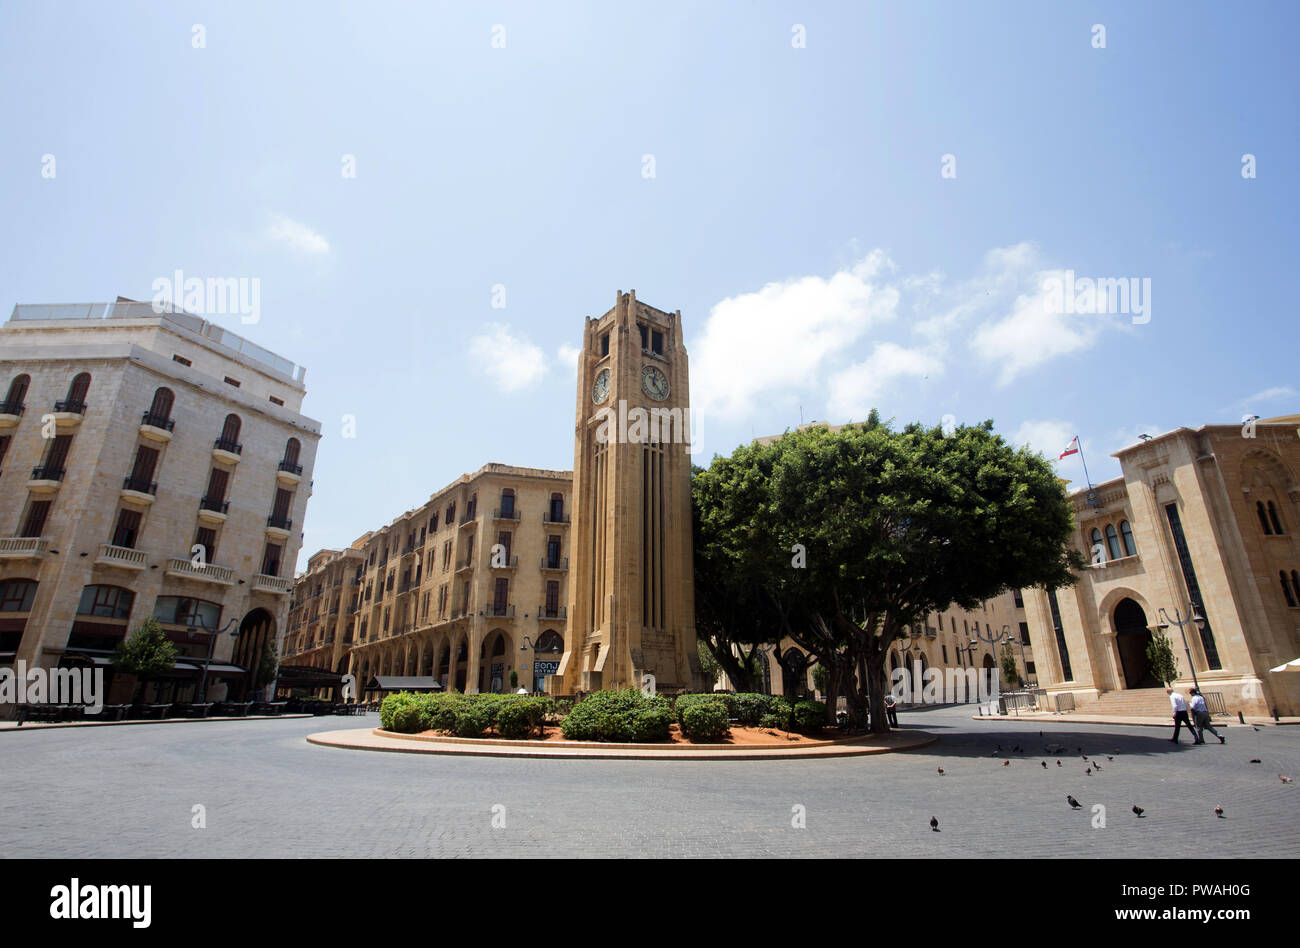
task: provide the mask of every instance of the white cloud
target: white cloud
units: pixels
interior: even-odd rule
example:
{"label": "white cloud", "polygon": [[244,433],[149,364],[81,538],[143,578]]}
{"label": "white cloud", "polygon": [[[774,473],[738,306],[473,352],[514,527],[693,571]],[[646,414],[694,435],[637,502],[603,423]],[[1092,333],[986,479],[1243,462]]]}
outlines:
{"label": "white cloud", "polygon": [[877,344],[869,357],[833,375],[830,381],[828,409],[832,417],[850,420],[863,420],[876,404],[876,399],[895,382],[906,377],[920,378],[943,373],[943,361],[936,353],[920,349],[908,349],[891,342]]}
{"label": "white cloud", "polygon": [[579,348],[566,344],[561,344],[557,350],[557,358],[561,366],[570,371],[576,373],[578,361],[581,351]]}
{"label": "white cloud", "polygon": [[1242,400],[1239,404],[1243,407],[1248,407],[1256,404],[1283,399],[1300,397],[1300,393],[1290,386],[1274,386],[1256,393]]}
{"label": "white cloud", "polygon": [[884,252],[878,250],[830,277],[810,276],[766,284],[761,290],[721,300],[713,308],[700,336],[692,345],[692,399],[700,409],[734,419],[753,413],[758,397],[788,394],[790,389],[815,383],[825,364],[871,328],[896,316],[900,291],[879,278],[895,268]]}
{"label": "white cloud", "polygon": [[1009,315],[981,324],[971,337],[971,347],[979,358],[998,369],[998,385],[1006,385],[1019,375],[1052,359],[1087,349],[1095,343],[1106,323],[1097,317],[1054,312],[1048,301],[1049,290],[1045,285],[1050,278],[1065,279],[1064,270],[1039,272],[1033,292],[1017,295]]}
{"label": "white cloud", "polygon": [[1122,427],[1114,432],[1109,447],[1109,452],[1115,452],[1138,443],[1141,439],[1141,435],[1159,436],[1169,429],[1155,424],[1141,424],[1130,426]]}
{"label": "white cloud", "polygon": [[545,355],[541,348],[512,334],[509,325],[489,324],[486,328],[486,332],[472,337],[469,343],[469,355],[478,361],[499,390],[503,392],[519,391],[539,381],[545,374],[547,369]]}
{"label": "white cloud", "polygon": [[[1042,454],[1060,477],[1070,481],[1070,491],[1086,485],[1083,456],[1091,456],[1093,467],[1090,472],[1095,479],[1099,473],[1110,476],[1107,472],[1115,467],[1114,461],[1095,443],[1085,434],[1079,432],[1073,422],[1056,419],[1026,420],[1008,439],[1014,446],[1026,446],[1031,450]],[[1080,435],[1083,455],[1077,453],[1060,460],[1060,455],[1075,437],[1076,433]]]}
{"label": "white cloud", "polygon": [[271,226],[270,233],[271,238],[287,243],[292,248],[306,253],[321,254],[329,252],[329,245],[326,239],[306,225],[280,215]]}

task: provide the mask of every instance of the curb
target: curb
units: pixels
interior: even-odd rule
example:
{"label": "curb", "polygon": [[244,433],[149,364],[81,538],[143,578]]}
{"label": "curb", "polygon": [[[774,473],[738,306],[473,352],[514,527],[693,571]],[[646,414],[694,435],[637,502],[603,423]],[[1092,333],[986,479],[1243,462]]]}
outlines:
{"label": "curb", "polygon": [[927,732],[911,732],[913,736],[896,744],[884,745],[863,743],[872,738],[851,738],[806,745],[800,748],[739,746],[619,745],[587,742],[544,745],[535,741],[482,740],[405,735],[395,736],[376,728],[364,733],[362,729],[345,729],[308,735],[305,740],[315,745],[343,749],[388,752],[500,758],[638,760],[777,760],[863,756],[911,750],[935,743],[939,738]]}
{"label": "curb", "polygon": [[[1016,716],[1012,715],[980,716],[976,715],[970,718],[975,721],[1017,722],[1059,724],[1086,724],[1131,727],[1146,727],[1172,729],[1173,720],[1159,721],[1131,719],[1127,720],[1119,719],[1064,715],[1045,717]],[[1300,722],[1290,721],[1275,722],[1271,720],[1247,720],[1245,725],[1233,719],[1213,722],[1215,727],[1232,728],[1274,726],[1294,726]]]}
{"label": "curb", "polygon": [[226,717],[184,718],[171,718],[147,720],[53,722],[30,722],[19,726],[11,721],[0,722],[0,733],[11,733],[58,729],[168,724],[241,721],[254,720],[297,719],[314,717],[310,714],[298,713],[292,714]]}

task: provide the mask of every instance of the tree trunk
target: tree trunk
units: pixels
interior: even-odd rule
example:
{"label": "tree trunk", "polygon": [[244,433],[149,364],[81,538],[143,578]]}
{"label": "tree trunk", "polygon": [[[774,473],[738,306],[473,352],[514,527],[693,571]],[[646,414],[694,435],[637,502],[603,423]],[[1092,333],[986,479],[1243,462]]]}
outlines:
{"label": "tree trunk", "polygon": [[890,729],[885,711],[884,698],[886,682],[885,673],[885,650],[874,650],[867,658],[867,668],[870,685],[869,690],[871,729],[872,733],[879,734],[888,733]]}

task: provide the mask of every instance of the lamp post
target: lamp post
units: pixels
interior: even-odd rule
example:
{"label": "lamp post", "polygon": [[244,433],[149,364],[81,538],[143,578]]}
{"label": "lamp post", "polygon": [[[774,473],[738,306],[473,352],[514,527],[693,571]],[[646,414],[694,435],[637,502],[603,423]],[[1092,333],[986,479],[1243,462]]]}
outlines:
{"label": "lamp post", "polygon": [[1180,630],[1188,665],[1193,679],[1194,686],[1199,693],[1199,685],[1185,631],[1185,626],[1194,622],[1199,630],[1203,630],[1206,624],[1206,620],[1194,602],[1191,607],[1189,618],[1183,619],[1179,610],[1175,607],[1175,618],[1171,620],[1163,606],[1158,610],[1158,614],[1165,624],[1157,627],[1163,630],[1170,624],[1176,625]]}
{"label": "lamp post", "polygon": [[[196,632],[202,632],[209,636],[209,653],[202,670],[199,690],[196,704],[204,703],[206,696],[206,682],[208,671],[208,666],[212,661],[215,650],[215,643],[218,637],[235,625],[237,619],[233,616],[226,625],[218,630],[208,628],[196,614],[187,628],[187,633],[192,635]],[[236,628],[232,633],[232,639],[237,639],[240,631]]]}

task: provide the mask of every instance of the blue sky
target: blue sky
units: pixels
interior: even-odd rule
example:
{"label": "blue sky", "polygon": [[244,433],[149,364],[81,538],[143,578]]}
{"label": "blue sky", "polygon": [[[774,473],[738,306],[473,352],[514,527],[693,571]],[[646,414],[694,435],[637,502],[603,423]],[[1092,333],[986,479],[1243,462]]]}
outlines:
{"label": "blue sky", "polygon": [[[999,431],[1055,457],[1077,430],[1095,482],[1119,473],[1109,454],[1141,433],[1299,410],[1292,275],[1297,257],[1297,67],[1288,47],[1300,17],[1294,4],[447,3],[9,3],[0,8],[0,194],[9,224],[0,240],[0,304],[150,298],[154,279],[172,274],[260,279],[261,321],[216,320],[308,368],[305,412],[324,424],[303,552],[347,543],[488,460],[559,469],[572,467],[573,357],[584,317],[601,314],[628,288],[652,306],[683,312],[703,462],[743,441],[812,420],[854,421],[873,405],[897,421],[993,418]],[[1047,313],[1043,282],[1068,271],[1080,277],[1150,279],[1149,322],[1126,315]],[[1242,155],[1255,155],[1256,178],[1242,178]],[[342,438],[344,415],[355,416],[356,438]],[[56,176],[42,177],[43,155],[55,155]],[[355,178],[342,175],[343,155],[355,156]],[[493,286],[505,287],[505,308],[493,308]],[[1074,458],[1059,471],[1082,483]]]}

